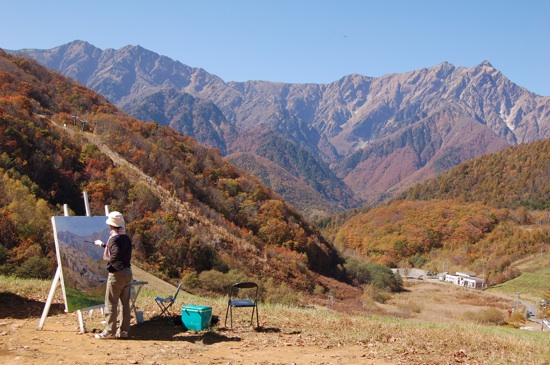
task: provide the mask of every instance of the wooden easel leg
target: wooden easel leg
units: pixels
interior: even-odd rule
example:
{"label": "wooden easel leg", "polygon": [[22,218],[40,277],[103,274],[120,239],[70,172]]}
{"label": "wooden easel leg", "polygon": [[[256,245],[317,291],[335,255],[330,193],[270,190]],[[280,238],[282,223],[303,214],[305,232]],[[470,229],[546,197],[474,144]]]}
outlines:
{"label": "wooden easel leg", "polygon": [[82,311],[81,310],[77,310],[78,317],[79,321],[80,329],[80,333],[83,334],[86,332],[85,324]]}
{"label": "wooden easel leg", "polygon": [[58,284],[60,283],[61,270],[62,269],[58,266],[50,290],[47,301],[45,306],[37,329],[42,330],[52,302],[53,301],[53,297]]}

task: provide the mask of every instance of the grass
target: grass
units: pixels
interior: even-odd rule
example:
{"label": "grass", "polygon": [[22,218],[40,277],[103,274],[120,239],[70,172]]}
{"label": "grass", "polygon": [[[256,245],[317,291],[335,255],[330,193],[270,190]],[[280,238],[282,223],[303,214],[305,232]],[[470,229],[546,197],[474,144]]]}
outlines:
{"label": "grass", "polygon": [[384,316],[368,316],[352,315],[325,310],[310,310],[268,305],[262,307],[263,320],[268,323],[278,323],[284,333],[295,332],[299,329],[300,341],[324,348],[354,344],[359,344],[365,348],[404,361],[412,358],[436,361],[443,359],[464,360],[482,359],[481,363],[502,364],[518,363],[523,364],[544,364],[550,354],[548,347],[550,340],[547,333],[537,333],[499,327],[487,327],[465,323],[448,325],[444,324],[424,322],[412,322]]}
{"label": "grass", "polygon": [[6,292],[16,294],[22,297],[28,298],[43,297],[45,296],[47,298],[51,284],[51,280],[48,286],[48,281],[44,280],[36,279],[24,279],[12,276],[6,276],[0,275],[0,292]]}
{"label": "grass", "polygon": [[522,273],[519,277],[495,286],[488,290],[491,292],[503,293],[510,296],[515,296],[515,293],[521,293],[521,297],[525,299],[529,299],[534,302],[537,298],[541,298],[544,292],[550,288],[550,258],[548,254],[543,256],[537,255],[533,257],[525,259],[518,263],[517,266]]}
{"label": "grass", "polygon": [[548,253],[543,255],[537,254],[530,257],[525,258],[515,263],[519,270],[524,273],[527,272],[533,272],[538,270],[542,268],[550,268],[550,256]]}
{"label": "grass", "polygon": [[[261,332],[245,332],[242,336],[253,336],[250,341],[273,341],[276,348],[277,337],[283,335],[288,346],[316,346],[321,350],[341,346],[361,346],[366,354],[375,354],[400,363],[431,364],[456,363],[485,364],[550,364],[550,332],[528,331],[501,326],[485,326],[459,319],[455,309],[448,306],[454,317],[452,322],[440,322],[427,320],[403,319],[395,316],[374,314],[337,312],[322,306],[294,307],[272,304],[260,304],[260,320],[263,328]],[[409,286],[410,292],[392,299],[396,308],[408,308],[409,316],[422,316],[435,309],[433,303],[449,303],[449,290],[456,290],[450,286],[442,285],[429,292],[419,293],[424,299],[423,303],[413,295],[415,287]],[[164,296],[175,293],[176,287],[137,269],[133,270],[136,279],[148,281],[148,285],[143,287],[137,302],[138,308],[144,312],[146,321],[160,312],[154,301],[155,296]],[[51,286],[51,280],[27,280],[0,276],[0,292],[7,292],[45,302]],[[182,304],[212,305],[214,314],[220,317],[220,325],[210,330],[217,333],[223,325],[227,298],[222,296],[213,298],[195,296],[183,291],[173,309],[177,313]],[[457,292],[457,301],[482,303],[489,302],[480,293],[462,290]],[[87,323],[87,327],[101,326],[97,315]],[[244,314],[236,323],[246,323],[250,318]],[[61,292],[58,288],[55,301],[62,302]],[[275,339],[266,340],[267,333],[275,333]],[[461,304],[469,308],[471,304]]]}

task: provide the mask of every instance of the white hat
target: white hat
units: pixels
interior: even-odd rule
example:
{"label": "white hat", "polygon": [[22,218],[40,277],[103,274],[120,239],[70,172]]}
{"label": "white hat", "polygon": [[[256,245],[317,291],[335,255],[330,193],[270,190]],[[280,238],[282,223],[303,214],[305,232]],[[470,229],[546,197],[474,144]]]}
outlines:
{"label": "white hat", "polygon": [[106,222],[107,225],[117,227],[122,227],[126,224],[125,223],[123,216],[120,212],[114,211],[109,213]]}

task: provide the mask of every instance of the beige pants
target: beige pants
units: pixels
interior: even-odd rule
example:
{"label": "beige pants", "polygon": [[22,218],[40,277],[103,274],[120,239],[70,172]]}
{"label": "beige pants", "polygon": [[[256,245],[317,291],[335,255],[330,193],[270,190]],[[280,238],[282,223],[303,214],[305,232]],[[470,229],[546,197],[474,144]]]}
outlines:
{"label": "beige pants", "polygon": [[109,273],[107,282],[105,298],[105,310],[106,324],[105,331],[110,334],[115,335],[117,328],[118,306],[120,300],[121,305],[121,314],[122,320],[120,326],[120,331],[129,331],[131,315],[130,301],[130,297],[132,278],[132,273],[131,268],[126,268],[113,273]]}

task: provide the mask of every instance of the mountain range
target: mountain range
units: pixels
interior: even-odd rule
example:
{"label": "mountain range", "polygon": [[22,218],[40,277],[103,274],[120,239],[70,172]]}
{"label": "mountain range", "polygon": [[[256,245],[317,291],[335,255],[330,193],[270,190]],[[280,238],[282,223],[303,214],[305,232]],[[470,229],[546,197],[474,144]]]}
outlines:
{"label": "mountain range", "polygon": [[487,61],[471,68],[457,67],[445,62],[433,67],[375,78],[353,74],[328,84],[294,84],[263,81],[228,82],[199,68],[191,67],[138,46],[102,50],[84,41],[76,41],[48,50],[24,49],[9,52],[28,56],[98,92],[127,113],[143,121],[154,121],[195,138],[204,145],[216,148],[232,163],[256,175],[309,218],[323,217],[365,204],[373,205],[395,195],[418,182],[434,176],[464,161],[509,147],[550,137],[550,97],[539,96],[513,83]]}
{"label": "mountain range", "polygon": [[[219,151],[199,144],[195,138],[183,135],[172,128],[138,120],[122,112],[98,93],[32,60],[12,55],[0,50],[0,274],[46,278],[54,275],[56,257],[51,216],[70,215],[105,216],[105,206],[123,213],[134,246],[132,262],[165,279],[181,279],[189,274],[196,284],[201,272],[218,276],[211,280],[225,293],[227,288],[219,283],[224,280],[232,283],[253,278],[277,287],[284,284],[293,289],[311,292],[327,278],[346,280],[342,255],[299,212],[256,178],[223,159]],[[85,264],[73,260],[84,249],[82,235],[78,245],[74,246],[67,258],[77,263],[73,280],[80,280]],[[89,203],[85,211],[82,200],[83,192],[87,193]],[[72,243],[73,237],[62,234],[61,241]]]}

